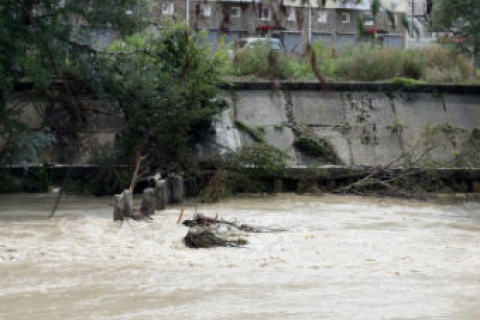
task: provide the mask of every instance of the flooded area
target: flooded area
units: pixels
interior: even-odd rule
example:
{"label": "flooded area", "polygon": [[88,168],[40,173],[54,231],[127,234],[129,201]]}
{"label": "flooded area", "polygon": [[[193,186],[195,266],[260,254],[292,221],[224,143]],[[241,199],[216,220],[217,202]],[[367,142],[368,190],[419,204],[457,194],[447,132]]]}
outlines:
{"label": "flooded area", "polygon": [[[253,225],[286,228],[286,233],[249,234],[247,246],[241,248],[187,249],[181,241],[189,229],[176,224],[179,207],[157,213],[152,223],[135,222],[113,223],[109,198],[67,197],[54,219],[46,219],[54,201],[53,195],[26,195],[0,196],[0,320],[103,319],[173,320],[214,319],[292,319],[372,320],[441,319],[480,320],[480,203],[471,203],[450,205],[422,202],[336,196],[308,197],[285,194],[272,197],[256,197],[232,199],[218,204],[197,206],[197,210],[213,217],[217,212],[223,218]],[[186,218],[193,216],[194,208],[187,205]]]}

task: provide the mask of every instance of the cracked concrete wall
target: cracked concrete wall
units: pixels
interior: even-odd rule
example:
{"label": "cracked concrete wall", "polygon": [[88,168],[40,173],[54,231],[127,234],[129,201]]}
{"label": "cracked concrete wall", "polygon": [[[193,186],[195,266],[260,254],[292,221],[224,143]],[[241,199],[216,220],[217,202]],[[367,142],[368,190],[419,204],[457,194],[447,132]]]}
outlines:
{"label": "cracked concrete wall", "polygon": [[[241,91],[235,92],[235,99],[230,102],[236,119],[252,127],[260,127],[265,130],[268,143],[286,152],[292,156],[291,166],[308,166],[314,164],[314,160],[302,154],[293,147],[295,135],[291,128],[296,125],[303,125],[311,128],[317,136],[325,139],[331,143],[342,161],[348,165],[387,165],[406,152],[419,157],[427,150],[433,148],[424,158],[425,162],[440,163],[447,163],[453,160],[476,128],[480,128],[480,94],[470,94],[408,93],[401,90],[393,92],[347,91],[318,91],[286,90],[273,92],[267,90]],[[248,139],[244,138],[244,144],[253,143]]]}

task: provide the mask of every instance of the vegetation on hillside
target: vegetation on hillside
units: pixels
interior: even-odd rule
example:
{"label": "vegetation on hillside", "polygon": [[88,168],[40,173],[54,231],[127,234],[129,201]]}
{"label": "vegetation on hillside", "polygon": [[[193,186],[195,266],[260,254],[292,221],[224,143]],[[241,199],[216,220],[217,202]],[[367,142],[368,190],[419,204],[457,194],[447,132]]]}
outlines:
{"label": "vegetation on hillside", "polygon": [[[344,47],[339,49],[327,48],[321,43],[314,43],[311,49],[314,53],[316,66],[328,81],[389,81],[395,78],[401,78],[424,81],[430,83],[459,83],[469,81],[470,77],[471,62],[461,53],[447,46],[436,45],[428,48],[404,50],[388,48],[378,45],[361,44],[355,47]],[[316,80],[317,76],[311,60],[308,56],[300,56],[271,52],[266,48],[259,47],[241,52],[231,61],[227,61],[224,69],[226,77],[254,77],[268,79],[273,78],[283,80]],[[272,73],[272,65],[276,71]]]}

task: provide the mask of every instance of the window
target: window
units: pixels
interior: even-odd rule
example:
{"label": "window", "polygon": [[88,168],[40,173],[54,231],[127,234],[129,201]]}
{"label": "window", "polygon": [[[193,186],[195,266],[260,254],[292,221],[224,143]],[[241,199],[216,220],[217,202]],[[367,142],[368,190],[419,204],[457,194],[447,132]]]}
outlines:
{"label": "window", "polygon": [[162,14],[165,15],[173,15],[174,13],[174,3],[163,3],[162,6]]}
{"label": "window", "polygon": [[327,23],[328,16],[327,11],[323,10],[322,10],[318,12],[318,22],[321,23]]}
{"label": "window", "polygon": [[265,6],[261,4],[260,7],[259,16],[261,20],[270,21],[271,19],[271,11],[270,7],[266,6]]}
{"label": "window", "polygon": [[202,4],[201,8],[201,12],[203,17],[210,17],[211,15],[211,6],[207,4]]}
{"label": "window", "polygon": [[364,18],[364,25],[367,26],[373,26],[375,20],[373,16],[371,15],[365,15]]}
{"label": "window", "polygon": [[287,21],[295,22],[296,20],[296,12],[295,8],[289,8],[287,19]]}
{"label": "window", "polygon": [[341,19],[342,23],[350,23],[350,13],[345,12],[343,13],[342,14]]}
{"label": "window", "polygon": [[127,6],[125,13],[128,15],[132,15],[134,12],[133,7],[131,6]]}
{"label": "window", "polygon": [[241,14],[242,12],[240,7],[231,7],[230,12],[230,16],[233,18],[241,18]]}

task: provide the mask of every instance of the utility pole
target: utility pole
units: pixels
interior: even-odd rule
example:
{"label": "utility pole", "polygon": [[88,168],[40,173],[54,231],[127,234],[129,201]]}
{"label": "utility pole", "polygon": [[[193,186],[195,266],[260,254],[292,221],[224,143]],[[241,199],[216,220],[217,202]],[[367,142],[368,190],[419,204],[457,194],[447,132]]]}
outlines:
{"label": "utility pole", "polygon": [[312,23],[311,19],[312,9],[311,1],[309,1],[308,12],[308,42],[309,46],[311,44],[312,28]]}
{"label": "utility pole", "polygon": [[186,9],[185,16],[185,21],[188,27],[190,26],[190,0],[185,0],[186,7],[185,11]]}

